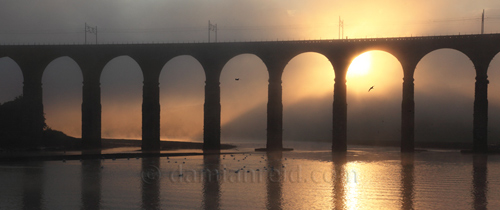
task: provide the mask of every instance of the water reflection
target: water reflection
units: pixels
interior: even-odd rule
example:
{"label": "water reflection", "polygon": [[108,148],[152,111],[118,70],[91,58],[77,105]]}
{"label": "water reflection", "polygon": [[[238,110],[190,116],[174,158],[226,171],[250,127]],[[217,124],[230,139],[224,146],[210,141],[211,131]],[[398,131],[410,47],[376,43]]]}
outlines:
{"label": "water reflection", "polygon": [[346,153],[332,153],[333,173],[332,172],[333,188],[333,198],[334,208],[339,210],[346,209],[347,204],[346,199],[346,191],[345,187],[346,187],[347,178],[345,177],[346,173],[346,166],[347,160]]}
{"label": "water reflection", "polygon": [[414,154],[410,153],[402,153],[401,156],[401,193],[402,201],[401,208],[405,210],[408,209],[414,209],[413,205],[414,193]]}
{"label": "water reflection", "polygon": [[82,205],[81,209],[100,209],[101,197],[101,181],[102,183],[101,171],[102,169],[101,160],[97,159],[87,159],[81,161],[81,199]]}
{"label": "water reflection", "polygon": [[[0,209],[41,209],[65,206],[69,209],[100,209],[115,208],[154,209],[166,208],[171,209],[221,209],[225,208],[258,209],[306,209],[310,208],[327,209],[430,209],[434,208],[445,209],[455,206],[470,209],[481,209],[494,208],[498,202],[498,171],[499,158],[482,155],[467,155],[451,152],[433,152],[411,154],[387,153],[381,155],[365,152],[336,153],[324,152],[307,153],[303,152],[236,154],[230,160],[217,154],[198,156],[161,158],[154,157],[112,161],[104,161],[100,159],[64,162],[60,161],[30,162],[7,164],[1,169],[2,185]],[[187,172],[181,178],[179,169]],[[76,186],[67,186],[75,184],[72,177],[76,178]],[[72,187],[77,191],[66,191]],[[62,178],[68,180],[58,181]]]}
{"label": "water reflection", "polygon": [[141,179],[142,179],[141,183],[142,199],[142,209],[160,209],[160,180],[161,176],[160,169],[160,157],[146,157],[142,159],[141,174]]}
{"label": "water reflection", "polygon": [[273,152],[267,152],[267,162],[268,164],[266,184],[267,190],[267,204],[266,202],[267,209],[282,209],[282,203],[283,197],[282,192],[282,188],[284,176],[284,170],[281,168],[283,167],[282,160],[282,151],[277,151]]}
{"label": "water reflection", "polygon": [[220,194],[221,196],[220,189],[221,185],[220,168],[220,155],[215,155],[205,154],[203,157],[203,200],[202,205],[204,209],[220,209]]}
{"label": "water reflection", "polygon": [[43,162],[33,162],[25,165],[24,171],[23,184],[23,209],[40,209],[43,205],[43,173],[44,169],[43,166]]}
{"label": "water reflection", "polygon": [[472,192],[474,209],[478,210],[487,209],[487,203],[488,205],[487,198],[488,185],[487,176],[487,163],[488,155],[483,155],[478,154],[473,156],[473,187]]}

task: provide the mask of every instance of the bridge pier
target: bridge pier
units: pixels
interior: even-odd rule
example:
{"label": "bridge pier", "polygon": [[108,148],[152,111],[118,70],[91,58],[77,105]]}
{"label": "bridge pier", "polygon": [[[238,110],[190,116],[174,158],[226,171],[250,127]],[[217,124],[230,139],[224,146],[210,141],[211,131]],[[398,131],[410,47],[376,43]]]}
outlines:
{"label": "bridge pier", "polygon": [[414,85],[413,70],[406,70],[405,75],[403,79],[403,92],[402,101],[401,122],[401,152],[414,152],[414,144],[415,122],[415,113],[414,90]]}
{"label": "bridge pier", "polygon": [[94,81],[84,81],[83,87],[82,118],[82,149],[101,149],[101,119],[100,84],[98,78]]}
{"label": "bridge pier", "polygon": [[489,80],[488,82],[486,71],[480,71],[483,69],[476,69],[477,74],[476,78],[475,87],[474,110],[473,121],[473,151],[477,153],[484,153],[488,151],[487,138],[488,116],[488,105],[487,92],[488,86]]}
{"label": "bridge pier", "polygon": [[218,76],[216,77],[209,77],[207,76],[205,88],[204,118],[204,137],[203,150],[207,151],[211,150],[215,151],[220,150],[221,144],[220,140],[221,126],[221,116],[220,93],[220,84]]}
{"label": "bridge pier", "polygon": [[332,151],[337,152],[347,152],[347,95],[346,91],[347,89],[345,76],[349,65],[347,65],[342,68],[338,68],[337,72],[344,72],[342,73],[336,73],[334,88],[333,114],[332,145]]}
{"label": "bridge pier", "polygon": [[143,88],[143,93],[142,116],[142,150],[160,150],[160,110],[159,87],[159,82],[151,82],[145,80]]}
{"label": "bridge pier", "polygon": [[45,123],[45,120],[43,108],[43,95],[41,80],[36,78],[26,77],[24,82],[23,91],[24,110],[25,110],[23,122],[26,130],[24,131],[28,139],[26,139],[26,146],[33,147],[37,147],[41,145],[42,136]]}
{"label": "bridge pier", "polygon": [[282,82],[281,77],[283,69],[277,69],[275,70],[269,70],[270,74],[268,89],[267,119],[267,137],[266,150],[283,150],[283,116],[282,93]]}

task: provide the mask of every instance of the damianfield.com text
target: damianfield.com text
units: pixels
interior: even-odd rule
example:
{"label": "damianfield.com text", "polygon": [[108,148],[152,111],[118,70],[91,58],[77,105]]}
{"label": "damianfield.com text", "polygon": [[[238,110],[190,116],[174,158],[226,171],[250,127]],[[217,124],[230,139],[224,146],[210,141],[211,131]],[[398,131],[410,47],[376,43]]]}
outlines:
{"label": "damianfield.com text", "polygon": [[153,165],[143,169],[141,174],[142,180],[146,183],[153,183],[163,179],[168,179],[168,181],[176,183],[195,183],[210,182],[233,183],[252,183],[275,182],[302,183],[318,183],[323,182],[330,183],[338,181],[357,184],[359,180],[358,173],[354,170],[347,171],[347,170],[332,171],[328,170],[305,170],[299,165],[292,167],[270,167],[262,169],[236,168],[229,168],[222,165],[216,168],[194,169],[187,169],[182,163],[174,170],[163,170]]}

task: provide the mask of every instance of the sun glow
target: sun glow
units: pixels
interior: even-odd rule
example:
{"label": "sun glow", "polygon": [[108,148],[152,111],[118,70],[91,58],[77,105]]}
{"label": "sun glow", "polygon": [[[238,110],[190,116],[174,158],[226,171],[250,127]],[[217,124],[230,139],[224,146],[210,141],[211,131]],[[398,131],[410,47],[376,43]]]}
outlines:
{"label": "sun glow", "polygon": [[348,77],[363,76],[369,73],[372,58],[371,57],[371,53],[367,52],[360,55],[354,59],[349,67],[347,74]]}

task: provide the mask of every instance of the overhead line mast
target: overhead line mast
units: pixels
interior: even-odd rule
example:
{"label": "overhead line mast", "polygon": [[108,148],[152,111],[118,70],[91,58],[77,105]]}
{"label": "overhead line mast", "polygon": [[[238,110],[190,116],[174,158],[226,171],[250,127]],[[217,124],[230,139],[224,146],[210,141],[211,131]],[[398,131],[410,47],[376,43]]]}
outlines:
{"label": "overhead line mast", "polygon": [[[343,37],[344,33],[344,22],[339,15],[339,39],[343,38],[341,39],[343,39],[344,35]],[[342,36],[340,35],[342,34]],[[341,32],[342,30],[342,33]]]}
{"label": "overhead line mast", "polygon": [[215,33],[215,42],[217,42],[217,24],[211,24],[210,20],[209,19],[208,26],[208,42],[210,42],[210,35],[211,31],[214,31]]}
{"label": "overhead line mast", "polygon": [[90,26],[85,23],[85,42],[83,43],[87,44],[87,33],[91,33],[90,34],[94,33],[95,35],[95,44],[97,44],[97,26],[93,27]]}
{"label": "overhead line mast", "polygon": [[484,13],[485,13],[483,8],[482,18],[481,29],[481,34],[484,34]]}

